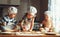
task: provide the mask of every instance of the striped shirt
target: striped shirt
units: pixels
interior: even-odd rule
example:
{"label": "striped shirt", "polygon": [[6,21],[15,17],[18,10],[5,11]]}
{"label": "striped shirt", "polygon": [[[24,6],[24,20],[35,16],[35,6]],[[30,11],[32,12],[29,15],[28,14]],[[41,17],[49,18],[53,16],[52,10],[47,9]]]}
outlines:
{"label": "striped shirt", "polygon": [[3,17],[0,21],[0,23],[4,23],[4,26],[0,26],[2,29],[0,30],[11,30],[15,27],[17,23],[15,19],[13,18],[9,18],[9,16],[7,16]]}

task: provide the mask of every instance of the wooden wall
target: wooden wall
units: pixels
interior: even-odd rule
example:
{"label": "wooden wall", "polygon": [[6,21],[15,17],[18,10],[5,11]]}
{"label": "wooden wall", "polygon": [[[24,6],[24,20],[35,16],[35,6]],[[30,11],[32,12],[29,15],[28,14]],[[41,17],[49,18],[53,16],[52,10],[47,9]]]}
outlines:
{"label": "wooden wall", "polygon": [[48,10],[48,0],[31,0],[31,5],[36,7],[38,11],[36,19],[36,21],[40,21],[40,23],[43,19],[43,17],[44,11]]}

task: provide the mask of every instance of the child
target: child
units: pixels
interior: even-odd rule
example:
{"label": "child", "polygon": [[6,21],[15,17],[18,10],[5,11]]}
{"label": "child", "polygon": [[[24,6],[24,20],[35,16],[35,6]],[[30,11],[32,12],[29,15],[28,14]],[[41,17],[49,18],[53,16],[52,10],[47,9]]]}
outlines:
{"label": "child", "polygon": [[30,5],[30,9],[23,18],[21,22],[21,26],[23,31],[32,31],[32,30],[34,26],[34,21],[37,11],[35,7],[31,6]]}

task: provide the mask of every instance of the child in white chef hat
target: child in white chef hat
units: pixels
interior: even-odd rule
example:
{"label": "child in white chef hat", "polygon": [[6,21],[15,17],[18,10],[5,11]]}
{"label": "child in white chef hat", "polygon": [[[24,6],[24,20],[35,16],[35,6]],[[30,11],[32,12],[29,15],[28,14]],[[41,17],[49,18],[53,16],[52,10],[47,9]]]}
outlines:
{"label": "child in white chef hat", "polygon": [[17,23],[15,19],[14,19],[17,13],[17,8],[15,7],[9,7],[8,10],[8,15],[3,17],[0,22],[1,25],[0,26],[1,30],[5,32],[11,32],[16,31],[16,25]]}
{"label": "child in white chef hat", "polygon": [[21,27],[23,31],[32,31],[34,25],[34,21],[37,11],[37,9],[35,7],[31,6],[30,5],[30,10],[28,10],[26,14],[23,18],[21,22]]}

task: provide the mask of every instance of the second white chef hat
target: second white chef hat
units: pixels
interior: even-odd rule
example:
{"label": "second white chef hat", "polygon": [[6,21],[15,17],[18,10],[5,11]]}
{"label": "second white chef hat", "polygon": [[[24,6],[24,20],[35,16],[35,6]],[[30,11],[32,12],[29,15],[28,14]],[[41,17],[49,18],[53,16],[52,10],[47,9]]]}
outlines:
{"label": "second white chef hat", "polygon": [[30,6],[29,12],[30,11],[29,13],[34,16],[35,16],[36,12],[37,14],[37,9],[33,6]]}

